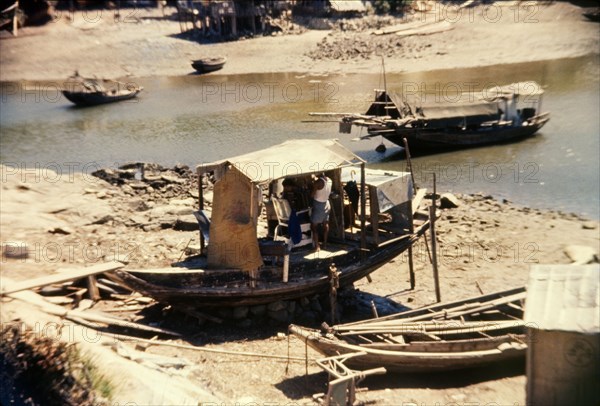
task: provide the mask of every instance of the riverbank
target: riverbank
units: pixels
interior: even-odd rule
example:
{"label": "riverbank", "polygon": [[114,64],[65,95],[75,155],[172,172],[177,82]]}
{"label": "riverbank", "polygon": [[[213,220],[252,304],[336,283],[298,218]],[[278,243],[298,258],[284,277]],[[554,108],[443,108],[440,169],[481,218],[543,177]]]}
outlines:
{"label": "riverbank", "polygon": [[[173,8],[166,9],[165,16],[157,9],[122,9],[117,20],[114,11],[106,10],[58,14],[53,22],[40,27],[24,27],[16,38],[4,32],[0,41],[0,81],[36,80],[62,80],[77,70],[83,75],[111,78],[188,75],[193,72],[189,61],[205,56],[224,55],[229,59],[223,70],[213,74],[224,75],[277,72],[346,73],[377,73],[381,71],[380,54],[385,56],[386,72],[412,72],[493,65],[576,57],[597,52],[600,44],[597,25],[583,17],[583,9],[570,3],[556,2],[549,4],[538,2],[496,2],[490,5],[467,8],[438,4],[427,13],[414,13],[400,19],[387,19],[388,28],[399,23],[440,23],[450,25],[444,31],[425,35],[400,36],[395,33],[376,36],[368,23],[361,24],[350,21],[334,21],[335,28],[324,30],[309,29],[295,22],[287,34],[257,37],[238,41],[200,44],[188,35],[182,35]],[[384,23],[372,22],[376,27]]]}
{"label": "riverbank", "polygon": [[[8,243],[11,255],[3,257],[1,277],[19,280],[56,272],[60,268],[88,266],[93,263],[114,260],[126,262],[128,268],[156,268],[170,265],[197,245],[197,231],[184,231],[187,224],[196,225],[191,212],[196,206],[195,178],[187,167],[162,168],[157,165],[147,165],[146,173],[154,172],[153,186],[129,177],[131,169],[105,170],[96,174],[54,174],[48,169],[22,171],[4,167],[1,199],[3,243]],[[458,207],[440,209],[441,216],[436,225],[439,240],[440,288],[443,301],[456,300],[523,285],[527,280],[530,265],[536,263],[565,263],[594,261],[598,254],[598,223],[570,214],[525,208],[482,194],[458,195]],[[216,398],[226,402],[295,402],[312,405],[311,394],[325,391],[326,375],[311,363],[306,380],[304,362],[293,362],[288,370],[284,361],[155,346],[150,346],[148,353],[181,358],[191,363],[181,374],[199,383]],[[522,364],[479,373],[467,373],[455,378],[429,376],[404,378],[401,385],[394,376],[365,381],[371,390],[358,398],[378,404],[457,402],[523,404],[525,400],[525,378]],[[150,302],[132,302],[126,306],[116,300],[103,300],[92,305],[94,309],[108,310],[128,321],[141,321],[185,332],[184,337],[170,342],[228,351],[286,355],[288,342],[277,333],[285,333],[287,324],[227,323],[198,325],[197,319],[181,316],[175,309]],[[432,271],[423,241],[415,246],[416,290],[409,290],[407,255],[402,255],[372,274],[372,283],[362,280],[354,285],[361,291],[385,297],[413,309],[435,301]],[[114,389],[113,401],[136,401],[133,382],[144,375],[141,369],[133,376],[126,376],[122,367],[116,380],[128,383]],[[23,303],[3,300],[3,323],[26,314]],[[292,356],[303,358],[305,345],[294,338],[290,343]],[[153,400],[167,388],[156,383]],[[15,248],[27,245],[28,258],[17,256],[24,250]],[[108,349],[99,345],[103,357],[108,357]],[[131,179],[118,186],[116,179]],[[207,190],[205,197],[210,209],[210,194]],[[432,380],[442,380],[444,384],[434,385]],[[104,373],[111,374],[110,368],[103,368]],[[95,346],[86,344],[86,351]],[[317,353],[309,352],[310,359]]]}

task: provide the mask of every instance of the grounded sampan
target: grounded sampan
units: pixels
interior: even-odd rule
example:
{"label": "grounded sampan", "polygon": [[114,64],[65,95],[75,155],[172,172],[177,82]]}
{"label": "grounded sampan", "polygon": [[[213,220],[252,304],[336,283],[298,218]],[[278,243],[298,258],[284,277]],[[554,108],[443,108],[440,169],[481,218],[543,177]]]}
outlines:
{"label": "grounded sampan", "polygon": [[[428,226],[428,220],[414,226],[412,212],[413,185],[410,174],[365,170],[365,162],[334,140],[293,140],[267,149],[197,167],[201,186],[203,175],[214,183],[212,213],[205,210],[202,186],[199,190],[199,210],[197,217],[201,225],[201,254],[167,269],[116,271],[117,275],[130,287],[165,303],[188,302],[200,306],[228,306],[261,304],[303,297],[329,291],[329,270],[333,263],[338,270],[340,286],[348,285],[377,269],[404,251],[422,235]],[[311,248],[308,188],[313,175],[323,173],[332,181],[329,241],[326,247],[315,253]],[[357,214],[344,196],[345,190],[355,190],[354,207],[361,206]],[[260,226],[259,219],[264,210],[273,227],[269,230]],[[357,172],[362,175],[356,180],[352,179]],[[354,215],[358,216],[360,224],[355,224]],[[351,166],[359,166],[358,171],[351,170]]]}
{"label": "grounded sampan", "polygon": [[388,371],[401,372],[428,372],[478,367],[500,361],[524,357],[527,348],[526,327],[523,318],[526,289],[522,287],[455,302],[435,305],[380,318],[330,327],[326,326],[320,331],[290,324],[290,332],[300,338],[313,348],[326,356],[330,356],[360,352],[365,354],[346,360],[347,367],[363,370],[368,368],[383,367]]}

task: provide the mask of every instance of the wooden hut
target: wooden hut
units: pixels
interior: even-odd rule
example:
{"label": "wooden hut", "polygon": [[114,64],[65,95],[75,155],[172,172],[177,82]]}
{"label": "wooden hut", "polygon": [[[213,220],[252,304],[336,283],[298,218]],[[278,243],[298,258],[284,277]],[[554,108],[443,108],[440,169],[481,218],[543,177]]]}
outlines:
{"label": "wooden hut", "polygon": [[597,387],[600,377],[600,264],[592,265],[537,265],[532,267],[529,281],[525,319],[528,326],[529,342],[527,357],[527,405],[600,405],[600,392]]}

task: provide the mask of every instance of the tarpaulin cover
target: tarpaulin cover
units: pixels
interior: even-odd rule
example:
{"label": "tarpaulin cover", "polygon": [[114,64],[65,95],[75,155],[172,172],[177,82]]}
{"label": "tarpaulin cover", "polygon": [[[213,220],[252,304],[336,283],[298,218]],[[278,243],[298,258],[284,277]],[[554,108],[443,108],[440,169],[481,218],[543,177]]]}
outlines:
{"label": "tarpaulin cover", "polygon": [[335,140],[322,140],[301,139],[297,140],[290,140],[278,145],[265,149],[216,162],[197,166],[197,171],[201,173],[214,170],[216,179],[222,175],[222,168],[228,165],[232,165],[253,182],[258,184],[285,177],[327,171],[342,166],[352,165],[363,162],[362,160]]}

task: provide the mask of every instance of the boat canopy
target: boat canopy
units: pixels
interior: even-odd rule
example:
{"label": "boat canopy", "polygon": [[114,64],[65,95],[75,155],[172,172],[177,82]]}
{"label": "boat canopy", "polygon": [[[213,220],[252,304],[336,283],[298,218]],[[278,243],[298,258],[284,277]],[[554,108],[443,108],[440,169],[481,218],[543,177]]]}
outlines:
{"label": "boat canopy", "polygon": [[489,121],[497,120],[501,117],[498,108],[498,102],[494,101],[477,99],[472,96],[460,95],[458,100],[452,100],[445,99],[432,101],[428,100],[420,100],[415,97],[405,97],[398,93],[391,93],[390,97],[393,103],[402,111],[406,112],[408,108],[412,114],[407,116],[426,120],[430,125],[453,126],[458,126],[463,124],[466,117],[468,124],[474,124]]}
{"label": "boat canopy", "polygon": [[[413,186],[411,176],[409,172],[388,171],[371,169],[366,169],[365,174],[365,183],[376,188],[379,211],[383,213],[408,201],[413,199]],[[347,182],[355,180],[352,168],[343,168],[341,178],[342,182]]]}
{"label": "boat canopy", "polygon": [[338,141],[332,140],[299,139],[297,140],[290,140],[266,149],[207,164],[197,165],[198,174],[214,171],[216,180],[223,176],[226,167],[233,166],[256,184],[264,184],[276,179],[326,171],[345,166],[352,166],[365,162],[343,146]]}

